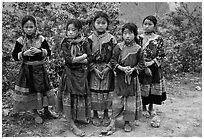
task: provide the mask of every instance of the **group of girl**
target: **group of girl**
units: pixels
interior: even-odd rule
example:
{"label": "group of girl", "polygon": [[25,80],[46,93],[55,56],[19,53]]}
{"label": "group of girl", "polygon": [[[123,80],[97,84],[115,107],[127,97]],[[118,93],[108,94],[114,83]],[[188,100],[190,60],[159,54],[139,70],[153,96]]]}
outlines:
{"label": "group of girl", "polygon": [[[144,33],[139,36],[137,26],[133,23],[126,23],[122,28],[122,35],[123,41],[118,43],[113,35],[108,32],[108,27],[110,23],[106,12],[98,11],[93,20],[94,31],[89,37],[85,38],[82,34],[82,23],[77,19],[69,19],[66,28],[66,35],[61,44],[62,55],[65,62],[56,100],[55,93],[51,88],[49,79],[44,64],[45,58],[51,54],[48,43],[43,36],[38,33],[36,20],[33,16],[28,15],[23,18],[21,24],[23,32],[23,36],[19,37],[16,42],[14,49],[12,53],[14,60],[19,61],[23,61],[15,87],[15,93],[13,94],[14,104],[14,113],[22,111],[33,110],[35,121],[42,124],[44,118],[57,118],[48,108],[49,105],[57,106],[57,111],[63,113],[67,119],[68,125],[75,135],[80,136],[85,136],[85,132],[76,126],[77,120],[88,124],[91,120],[94,126],[101,126],[101,124],[106,127],[101,131],[104,135],[110,131],[114,132],[117,118],[120,114],[123,114],[124,126],[124,131],[128,132],[132,131],[132,122],[141,118],[142,114],[147,117],[156,115],[152,104],[157,104],[161,105],[166,98],[165,85],[161,67],[162,62],[165,55],[162,37],[157,35],[155,31],[157,21],[154,16],[147,16],[143,21],[143,27]],[[44,117],[37,112],[44,107]],[[148,110],[145,106],[149,105]]]}

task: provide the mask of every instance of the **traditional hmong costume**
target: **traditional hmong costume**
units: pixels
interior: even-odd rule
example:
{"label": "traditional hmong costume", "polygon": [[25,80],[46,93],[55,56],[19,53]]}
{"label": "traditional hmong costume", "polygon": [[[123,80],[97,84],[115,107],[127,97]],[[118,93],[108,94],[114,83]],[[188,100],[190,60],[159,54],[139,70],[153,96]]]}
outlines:
{"label": "traditional hmong costume", "polygon": [[149,35],[144,34],[140,35],[139,39],[142,46],[142,49],[144,53],[145,62],[149,62],[153,60],[155,62],[153,65],[146,67],[146,69],[148,68],[151,70],[152,76],[149,76],[144,70],[140,73],[139,77],[141,85],[142,97],[142,101],[144,105],[150,104],[150,103],[154,104],[158,104],[161,105],[162,101],[166,100],[165,80],[164,79],[161,66],[162,63],[165,55],[164,49],[163,40],[159,35],[152,34],[153,37],[152,38],[150,33],[150,35]]}
{"label": "traditional hmong costume", "polygon": [[[112,95],[111,93],[114,89],[114,74],[112,70],[109,62],[110,62],[112,55],[112,51],[114,47],[117,43],[115,37],[106,31],[103,35],[98,35],[97,32],[93,32],[93,34],[88,37],[91,46],[93,61],[90,65],[89,82],[90,89],[91,93],[91,106],[92,110],[103,111],[106,109],[110,109],[112,104]],[[102,79],[98,77],[93,69],[94,68],[98,69],[101,72],[106,68],[109,67],[110,69],[105,77]]]}
{"label": "traditional hmong costume", "polygon": [[[141,115],[142,109],[140,83],[139,84],[138,74],[145,68],[143,56],[141,49],[141,48],[138,44],[134,43],[127,47],[123,41],[122,43],[120,43],[114,48],[112,60],[111,59],[112,66],[115,72],[116,72],[115,95],[113,98],[113,103],[112,108],[113,113],[112,114],[113,118],[116,118],[122,111],[124,116],[124,121],[133,121],[141,118]],[[118,69],[119,65],[124,67],[129,66],[134,69],[133,73],[131,75],[127,75],[122,71]]]}
{"label": "traditional hmong costume", "polygon": [[[47,72],[45,68],[44,62],[46,57],[50,56],[51,52],[48,44],[44,37],[38,34],[34,37],[29,39],[25,36],[18,38],[16,42],[15,47],[12,53],[14,60],[18,61],[22,61],[22,63],[18,77],[15,87],[15,91],[13,95],[14,103],[14,113],[22,111],[24,111],[36,109],[41,109],[46,106],[55,104],[55,97],[54,92],[51,88],[50,83]],[[24,57],[23,52],[31,48],[31,47],[35,47],[39,49],[41,49],[41,53],[38,53],[33,56],[25,56]]]}
{"label": "traditional hmong costume", "polygon": [[88,64],[78,63],[72,63],[74,57],[80,56],[83,54],[88,54],[87,59],[89,64],[90,60],[90,48],[87,40],[81,37],[78,37],[80,38],[74,40],[66,38],[62,41],[61,46],[64,60],[65,60],[64,70],[62,76],[60,83],[58,95],[58,101],[57,110],[63,112],[68,120],[71,118],[74,120],[87,121],[88,119],[91,115],[91,110],[90,95],[88,87],[88,82],[87,78],[88,70]]}

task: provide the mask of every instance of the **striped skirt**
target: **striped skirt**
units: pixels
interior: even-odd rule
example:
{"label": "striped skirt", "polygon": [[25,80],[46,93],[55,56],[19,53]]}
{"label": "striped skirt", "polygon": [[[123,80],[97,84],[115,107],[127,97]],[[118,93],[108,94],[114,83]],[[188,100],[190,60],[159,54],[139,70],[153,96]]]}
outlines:
{"label": "striped skirt", "polygon": [[70,119],[82,121],[87,121],[91,116],[91,104],[90,95],[88,87],[88,81],[86,80],[84,80],[85,84],[85,88],[81,90],[85,90],[83,94],[82,93],[76,94],[78,93],[72,93],[73,91],[77,89],[73,87],[75,86],[70,86],[71,78],[72,74],[70,74],[70,71],[66,66],[63,72],[59,87],[59,90],[57,94],[57,111],[63,113],[69,122]]}
{"label": "striped skirt", "polygon": [[22,111],[26,111],[36,109],[41,109],[45,106],[51,105],[55,105],[56,99],[55,93],[54,92],[51,88],[46,70],[44,66],[45,65],[40,63],[40,64],[29,62],[31,63],[27,64],[23,63],[20,69],[20,70],[15,86],[15,90],[13,95],[12,96],[14,102],[14,106],[13,110],[15,114],[16,113]]}
{"label": "striped skirt", "polygon": [[[139,81],[137,76],[133,81],[135,86],[134,95],[128,96],[120,95],[118,94],[123,94],[125,93],[120,93],[116,91],[122,91],[117,89],[119,84],[117,83],[119,83],[116,79],[116,88],[113,95],[112,106],[112,118],[116,118],[117,117],[121,114],[123,113],[123,117],[124,121],[128,121],[133,122],[136,120],[140,119],[142,116],[142,106],[141,93]],[[124,87],[123,91],[125,91],[126,90]]]}

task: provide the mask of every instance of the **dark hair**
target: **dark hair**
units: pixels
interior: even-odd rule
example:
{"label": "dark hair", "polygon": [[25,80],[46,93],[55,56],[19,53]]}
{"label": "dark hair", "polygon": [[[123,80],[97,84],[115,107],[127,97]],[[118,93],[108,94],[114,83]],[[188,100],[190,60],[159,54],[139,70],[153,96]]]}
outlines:
{"label": "dark hair", "polygon": [[131,32],[133,32],[133,33],[135,37],[136,38],[134,38],[136,43],[139,44],[139,41],[137,37],[138,33],[138,29],[136,25],[133,23],[125,23],[127,24],[123,25],[122,30],[122,35],[123,33],[126,28]]}
{"label": "dark hair", "polygon": [[108,15],[107,14],[101,11],[98,11],[95,15],[93,20],[94,22],[98,19],[97,18],[101,17],[106,19],[109,26],[109,22]]}
{"label": "dark hair", "polygon": [[72,24],[79,30],[83,29],[82,28],[82,22],[81,24],[80,20],[76,19],[69,19],[67,23],[66,32],[68,30],[68,26],[71,24]]}
{"label": "dark hair", "polygon": [[151,20],[149,21],[153,22],[154,26],[156,26],[157,22],[157,20],[155,16],[149,15],[151,16],[148,16],[144,18],[142,23],[144,23],[146,19]]}
{"label": "dark hair", "polygon": [[27,15],[23,17],[21,23],[22,29],[24,25],[27,21],[32,21],[36,27],[36,20],[34,16],[30,15]]}

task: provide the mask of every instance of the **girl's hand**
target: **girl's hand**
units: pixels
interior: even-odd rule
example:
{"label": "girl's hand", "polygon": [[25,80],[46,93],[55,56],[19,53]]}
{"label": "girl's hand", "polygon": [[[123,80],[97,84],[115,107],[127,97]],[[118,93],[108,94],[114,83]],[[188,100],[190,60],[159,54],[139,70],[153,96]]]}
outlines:
{"label": "girl's hand", "polygon": [[146,67],[147,66],[150,66],[155,63],[154,62],[153,60],[149,62],[145,62]]}
{"label": "girl's hand", "polygon": [[101,79],[102,79],[101,74],[101,73],[98,69],[94,68],[94,70],[97,76]]}
{"label": "girl's hand", "polygon": [[87,54],[83,54],[81,57],[82,59],[86,59],[87,58]]}
{"label": "girl's hand", "polygon": [[41,50],[37,48],[33,47],[31,47],[30,50],[31,50],[33,54],[40,53],[41,53]]}
{"label": "girl's hand", "polygon": [[125,72],[131,68],[130,66],[125,66],[127,67],[120,66],[119,69]]}
{"label": "girl's hand", "polygon": [[30,50],[27,50],[24,52],[23,53],[24,56],[33,56],[34,55],[32,51],[33,50],[28,49]]}
{"label": "girl's hand", "polygon": [[101,73],[101,79],[105,79],[104,78],[107,74],[109,70],[109,67],[108,67],[104,69],[103,70]]}
{"label": "girl's hand", "polygon": [[152,76],[152,73],[150,69],[148,68],[145,69],[145,74],[148,76]]}
{"label": "girl's hand", "polygon": [[132,68],[130,69],[126,71],[125,70],[126,75],[131,75],[134,70],[134,68]]}

